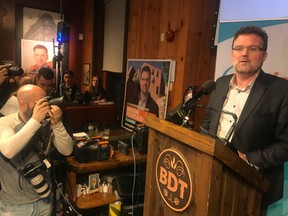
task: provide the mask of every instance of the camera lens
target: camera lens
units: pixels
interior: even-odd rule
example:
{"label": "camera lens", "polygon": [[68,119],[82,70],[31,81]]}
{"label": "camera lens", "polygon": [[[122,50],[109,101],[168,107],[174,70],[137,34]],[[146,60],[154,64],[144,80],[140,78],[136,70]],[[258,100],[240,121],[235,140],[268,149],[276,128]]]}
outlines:
{"label": "camera lens", "polygon": [[45,198],[49,196],[51,191],[47,183],[46,183],[44,178],[43,175],[39,174],[35,177],[30,179],[31,183],[33,186],[35,190],[41,198]]}
{"label": "camera lens", "polygon": [[68,101],[66,97],[65,96],[61,96],[63,97],[53,98],[48,100],[50,106],[51,105],[55,105],[61,108],[62,108],[69,103],[68,102]]}
{"label": "camera lens", "polygon": [[22,171],[24,175],[25,178],[29,179],[31,183],[35,190],[41,198],[46,198],[50,195],[51,191],[49,186],[46,182],[44,176],[43,178],[42,171],[48,170],[45,164],[41,161],[36,161],[36,162],[28,164]]}

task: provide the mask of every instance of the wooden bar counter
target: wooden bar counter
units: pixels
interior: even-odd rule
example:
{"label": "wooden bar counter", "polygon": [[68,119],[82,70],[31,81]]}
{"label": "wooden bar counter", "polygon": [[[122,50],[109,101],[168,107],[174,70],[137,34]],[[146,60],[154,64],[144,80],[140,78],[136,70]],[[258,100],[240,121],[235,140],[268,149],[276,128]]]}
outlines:
{"label": "wooden bar counter", "polygon": [[76,131],[83,128],[84,125],[87,124],[95,122],[105,122],[109,124],[117,123],[118,119],[118,109],[117,105],[113,104],[104,104],[102,105],[74,105],[65,107],[64,110],[63,114],[64,120],[68,125]]}

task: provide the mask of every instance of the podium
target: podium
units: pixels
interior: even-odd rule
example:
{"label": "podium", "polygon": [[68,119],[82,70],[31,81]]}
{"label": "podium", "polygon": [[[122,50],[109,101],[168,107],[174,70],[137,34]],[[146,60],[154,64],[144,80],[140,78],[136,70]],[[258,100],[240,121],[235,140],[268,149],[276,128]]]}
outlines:
{"label": "podium", "polygon": [[[155,215],[159,216],[192,215],[198,216],[241,215],[259,215],[261,203],[262,193],[265,188],[264,179],[262,175],[246,163],[220,141],[191,130],[184,128],[162,119],[147,114],[145,124],[149,129],[147,161],[146,174],[144,210],[144,215],[147,216]],[[183,167],[186,161],[187,171]],[[188,180],[182,179],[187,176],[190,175]]]}

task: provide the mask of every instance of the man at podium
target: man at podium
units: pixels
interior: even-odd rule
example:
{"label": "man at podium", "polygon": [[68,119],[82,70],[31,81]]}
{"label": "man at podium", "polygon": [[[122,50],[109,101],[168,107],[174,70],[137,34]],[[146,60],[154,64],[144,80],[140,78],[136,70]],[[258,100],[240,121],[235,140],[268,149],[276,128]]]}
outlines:
{"label": "man at podium", "polygon": [[268,35],[265,31],[258,27],[252,26],[241,27],[234,35],[232,46],[232,62],[234,70],[234,74],[221,77],[216,81],[216,87],[211,96],[208,107],[212,109],[207,109],[206,115],[202,124],[202,128],[211,134],[223,138],[229,132],[233,122],[233,117],[217,110],[224,110],[237,114],[238,120],[234,132],[228,141],[229,144],[241,158],[253,167],[262,172],[265,177],[270,181],[270,189],[263,193],[261,208],[261,215],[266,215],[268,205],[280,199],[283,195],[284,169],[284,162],[288,160],[288,81],[284,79],[265,73],[261,68],[267,56]]}

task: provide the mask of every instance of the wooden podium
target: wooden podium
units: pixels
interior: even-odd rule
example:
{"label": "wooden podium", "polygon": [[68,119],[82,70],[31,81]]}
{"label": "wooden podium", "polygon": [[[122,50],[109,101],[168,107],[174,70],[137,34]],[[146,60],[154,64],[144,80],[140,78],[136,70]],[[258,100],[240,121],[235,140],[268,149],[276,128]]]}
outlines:
{"label": "wooden podium", "polygon": [[[261,200],[263,189],[263,176],[253,168],[248,165],[222,143],[210,137],[205,136],[195,131],[185,128],[147,114],[145,124],[149,129],[147,163],[145,193],[144,212],[145,216],[157,215],[158,216],[192,215],[199,216],[205,215],[214,216],[225,215],[229,216],[234,215],[259,215]],[[182,155],[188,166],[191,183],[191,197],[186,208],[181,210],[177,209],[177,205],[181,204],[182,198],[188,194],[189,185],[180,180],[168,170],[163,169],[164,163],[169,167],[176,167],[177,159],[169,154],[165,158],[163,163],[159,163],[161,153],[167,150],[175,150]],[[177,191],[177,185],[181,196],[177,198],[174,196]],[[168,184],[168,189],[161,186]],[[174,207],[168,203],[173,201]],[[171,161],[166,159],[171,157]],[[175,191],[174,195],[171,191]]]}

